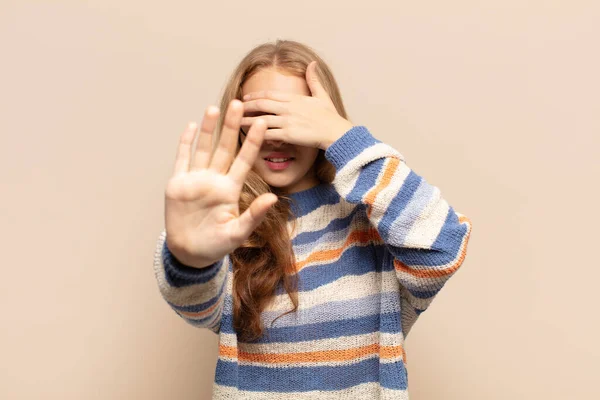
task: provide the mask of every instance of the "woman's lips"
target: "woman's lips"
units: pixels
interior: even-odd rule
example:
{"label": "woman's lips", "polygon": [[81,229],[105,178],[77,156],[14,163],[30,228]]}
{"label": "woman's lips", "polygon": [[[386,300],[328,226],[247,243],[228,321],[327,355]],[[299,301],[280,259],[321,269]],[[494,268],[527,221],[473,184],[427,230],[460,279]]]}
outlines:
{"label": "woman's lips", "polygon": [[288,160],[283,162],[273,162],[266,159],[265,160],[266,163],[268,167],[272,170],[282,170],[287,168],[294,160],[294,158],[292,158]]}

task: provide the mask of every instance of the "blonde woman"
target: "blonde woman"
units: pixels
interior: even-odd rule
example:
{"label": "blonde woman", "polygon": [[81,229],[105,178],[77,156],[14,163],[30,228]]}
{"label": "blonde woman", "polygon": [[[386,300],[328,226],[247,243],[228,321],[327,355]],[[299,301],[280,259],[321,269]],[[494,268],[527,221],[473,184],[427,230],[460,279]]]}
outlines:
{"label": "blonde woman", "polygon": [[433,186],[408,167],[402,154],[376,138],[366,127],[349,122],[336,81],[327,65],[310,47],[294,41],[281,40],[257,46],[244,57],[229,79],[219,107],[207,107],[200,127],[191,122],[181,136],[173,174],[165,190],[165,225],[157,244],[154,266],[160,292],[172,309],[188,323],[219,334],[219,354],[212,392],[215,399],[408,399],[408,377],[404,341],[415,321],[464,261],[471,230],[470,219],[455,211]]}

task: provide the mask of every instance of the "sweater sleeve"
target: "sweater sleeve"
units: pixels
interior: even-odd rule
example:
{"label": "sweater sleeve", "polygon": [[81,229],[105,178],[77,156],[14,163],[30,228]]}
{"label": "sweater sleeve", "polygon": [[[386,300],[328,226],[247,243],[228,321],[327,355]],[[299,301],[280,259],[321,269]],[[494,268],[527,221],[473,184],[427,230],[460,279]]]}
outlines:
{"label": "sweater sleeve", "polygon": [[166,243],[166,230],[163,229],[157,241],[154,259],[154,271],[161,295],[171,308],[188,323],[196,327],[207,328],[214,332],[219,333],[225,293],[226,282],[228,274],[229,255],[207,267],[200,269],[182,264],[170,251]]}
{"label": "sweater sleeve", "polygon": [[375,138],[365,126],[354,126],[326,149],[325,156],[336,169],[333,185],[342,198],[349,202],[363,205],[367,216],[374,229],[371,233],[374,243],[384,244],[385,259],[391,258],[400,287],[402,331],[405,337],[421,313],[427,309],[432,301],[447,281],[461,266],[465,257],[471,230],[471,222],[466,216],[456,212],[440,194],[439,188],[433,186],[407,166],[402,155],[397,150]]}

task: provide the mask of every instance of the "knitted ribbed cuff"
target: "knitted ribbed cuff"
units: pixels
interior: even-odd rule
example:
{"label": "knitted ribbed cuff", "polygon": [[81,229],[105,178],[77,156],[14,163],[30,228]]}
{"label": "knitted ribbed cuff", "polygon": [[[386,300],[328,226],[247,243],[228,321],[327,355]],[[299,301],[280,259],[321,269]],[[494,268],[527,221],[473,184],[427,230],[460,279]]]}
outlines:
{"label": "knitted ribbed cuff", "polygon": [[204,283],[213,279],[220,269],[223,264],[223,259],[217,261],[209,266],[202,268],[191,267],[180,262],[170,251],[165,240],[162,252],[166,278],[171,285],[177,287],[186,286],[195,284]]}
{"label": "knitted ribbed cuff", "polygon": [[325,152],[325,156],[330,163],[334,166],[336,170],[340,170],[346,163],[354,158],[365,149],[381,141],[375,138],[365,126],[360,125],[358,126],[354,126],[329,146]]}

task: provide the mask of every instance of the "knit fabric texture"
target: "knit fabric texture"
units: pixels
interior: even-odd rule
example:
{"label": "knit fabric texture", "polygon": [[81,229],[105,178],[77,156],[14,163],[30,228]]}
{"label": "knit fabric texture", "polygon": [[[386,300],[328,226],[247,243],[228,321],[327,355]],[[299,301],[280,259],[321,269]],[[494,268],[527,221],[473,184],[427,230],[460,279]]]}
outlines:
{"label": "knit fabric texture", "polygon": [[212,392],[213,399],[408,399],[407,357],[404,347],[406,337],[419,316],[464,262],[472,224],[466,216],[455,211],[433,186],[407,166],[402,154],[373,136],[365,126],[354,126],[327,148],[325,156],[336,169],[335,180],[290,194],[298,228],[293,231],[288,226],[299,277],[298,310],[272,321],[294,306],[283,288],[275,293],[275,301],[260,315],[266,332],[261,339],[250,343],[238,341],[232,318],[232,265],[228,256],[206,268],[199,269],[184,265],[171,254],[166,244],[166,230],[160,233],[154,258],[154,270],[160,292],[170,307],[189,324],[215,332],[219,337],[219,352]]}

